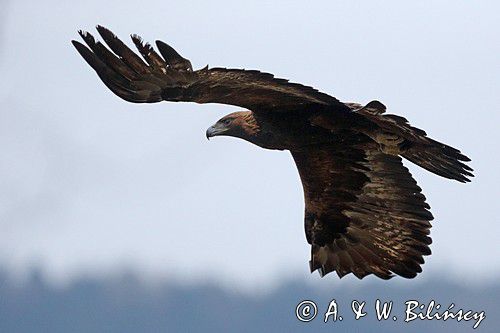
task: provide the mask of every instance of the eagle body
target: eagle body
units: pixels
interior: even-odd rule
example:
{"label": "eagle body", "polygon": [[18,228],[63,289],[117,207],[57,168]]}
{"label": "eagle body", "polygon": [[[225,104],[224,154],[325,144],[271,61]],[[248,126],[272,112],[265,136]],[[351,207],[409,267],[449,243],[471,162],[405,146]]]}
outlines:
{"label": "eagle body", "polygon": [[411,279],[422,271],[423,257],[431,254],[430,222],[433,218],[421,189],[402,162],[403,158],[439,176],[465,183],[473,177],[472,170],[466,163],[471,160],[458,150],[428,137],[424,131],[412,126],[403,117],[386,113],[386,107],[376,100],[365,105],[344,102],[310,87],[276,78],[271,74],[248,70],[205,67],[199,70],[193,70],[191,63],[166,43],[157,40],[158,53],[135,34],[132,39],[142,59],[111,32],[100,25],[97,29],[108,47],[86,32],[79,32],[87,46],[73,40],[73,45],[111,91],[124,100],[135,103],[153,103],[163,101],[228,104],[246,109],[225,116],[205,131],[207,138],[218,136],[231,136],[245,140],[266,149],[289,151],[297,167],[304,191],[305,207],[304,227],[307,241],[311,246],[310,270],[319,272],[321,276],[335,271],[340,278],[350,273],[361,279],[371,274],[383,279],[390,279],[394,274]]}
{"label": "eagle body", "polygon": [[[317,145],[338,142],[353,138],[353,136],[366,137],[360,130],[364,122],[366,133],[371,130],[370,123],[362,120],[358,114],[351,112],[337,112],[330,107],[312,106],[295,112],[286,114],[260,112],[246,111],[232,113],[220,120],[233,120],[234,118],[242,120],[236,127],[234,123],[229,132],[224,134],[243,139],[257,145],[261,148],[275,150],[288,150],[292,151],[306,149],[312,145]],[[313,120],[327,118],[331,124],[328,128],[314,125]]]}

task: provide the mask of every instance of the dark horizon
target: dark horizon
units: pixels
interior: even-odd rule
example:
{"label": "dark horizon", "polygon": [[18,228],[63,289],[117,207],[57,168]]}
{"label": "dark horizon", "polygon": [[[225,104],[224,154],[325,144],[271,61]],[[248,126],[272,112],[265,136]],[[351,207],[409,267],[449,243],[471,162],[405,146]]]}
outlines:
{"label": "dark horizon", "polygon": [[[500,324],[500,317],[496,314],[500,304],[500,283],[467,286],[446,276],[436,281],[383,281],[372,280],[364,284],[342,289],[337,288],[333,284],[330,293],[324,283],[319,289],[302,281],[288,280],[269,292],[255,295],[227,289],[216,282],[194,283],[189,285],[166,281],[153,284],[141,282],[141,277],[130,272],[105,278],[79,277],[64,287],[48,283],[38,270],[33,270],[28,279],[22,283],[8,278],[8,272],[0,271],[0,332],[30,332],[39,331],[54,332],[184,332],[255,332],[272,331],[301,332],[305,331],[326,332],[341,330],[350,330],[378,332],[399,332],[403,330],[454,332],[470,332],[476,321],[436,320],[429,321],[415,320],[404,324],[405,301],[416,300],[427,306],[431,300],[442,305],[442,311],[454,303],[454,310],[485,311],[485,317],[478,326],[476,332],[495,332]],[[312,300],[317,304],[318,314],[312,322],[300,322],[295,316],[295,308],[303,300]],[[378,298],[382,302],[394,301],[390,319],[377,321],[374,305]],[[350,307],[353,300],[366,301],[364,309],[367,315],[356,321]],[[338,313],[344,320],[333,322],[333,316],[329,316],[327,324],[322,321],[332,299],[336,301]],[[399,318],[395,323],[392,319],[393,314]]]}

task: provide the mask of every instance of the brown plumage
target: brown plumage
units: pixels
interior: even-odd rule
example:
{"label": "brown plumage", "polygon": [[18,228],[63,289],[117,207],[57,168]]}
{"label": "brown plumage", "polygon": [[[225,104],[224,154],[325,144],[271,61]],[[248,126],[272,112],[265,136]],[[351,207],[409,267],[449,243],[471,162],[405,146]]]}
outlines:
{"label": "brown plumage", "polygon": [[107,29],[98,25],[97,29],[111,51],[87,32],[79,32],[87,46],[73,40],[73,45],[113,93],[128,101],[138,103],[152,103],[162,101],[180,101],[202,103],[219,103],[239,106],[248,110],[229,114],[207,130],[207,138],[222,135],[241,138],[264,148],[290,151],[298,168],[305,195],[305,228],[307,241],[311,244],[310,271],[318,270],[322,276],[334,270],[341,277],[351,272],[360,279],[371,273],[386,280],[395,274],[411,279],[422,271],[423,257],[430,254],[430,222],[433,218],[420,188],[402,163],[400,156],[438,175],[461,182],[468,182],[472,169],[463,162],[471,161],[456,149],[428,138],[425,132],[410,125],[405,118],[385,113],[386,109],[382,103],[373,101],[364,106],[354,103],[343,103],[333,97],[306,86],[275,78],[271,74],[254,71],[207,67],[194,71],[190,62],[165,43],[157,41],[161,56],[148,44],[144,44],[139,36],[133,35],[132,39],[145,62]]}

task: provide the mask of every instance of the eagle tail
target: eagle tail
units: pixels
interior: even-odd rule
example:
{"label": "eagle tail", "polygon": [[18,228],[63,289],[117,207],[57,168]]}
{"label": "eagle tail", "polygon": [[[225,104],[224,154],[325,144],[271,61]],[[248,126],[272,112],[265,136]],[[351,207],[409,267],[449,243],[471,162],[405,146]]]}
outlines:
{"label": "eagle tail", "polygon": [[462,154],[459,150],[434,140],[427,138],[428,144],[416,143],[410,143],[408,148],[401,153],[401,156],[415,164],[433,173],[446,178],[456,180],[463,183],[470,182],[470,177],[475,177],[472,173],[473,169],[464,163],[471,161],[468,157]]}
{"label": "eagle tail", "polygon": [[372,123],[376,125],[377,130],[368,130],[367,135],[380,144],[381,149],[386,153],[395,155],[399,155],[421,167],[433,173],[446,178],[456,180],[463,183],[470,182],[470,177],[475,177],[472,173],[473,169],[464,163],[472,161],[457,149],[427,137],[426,132],[418,128],[411,126],[406,118],[391,114],[385,114],[386,109],[384,105],[377,101],[373,101],[362,107],[358,104],[351,103],[347,105],[355,112],[362,115]]}

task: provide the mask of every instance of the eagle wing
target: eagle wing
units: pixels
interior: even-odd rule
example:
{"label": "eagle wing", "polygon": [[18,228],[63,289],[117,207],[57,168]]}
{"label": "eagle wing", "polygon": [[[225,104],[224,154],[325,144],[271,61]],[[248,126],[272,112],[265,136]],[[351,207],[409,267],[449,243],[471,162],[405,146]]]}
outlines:
{"label": "eagle wing", "polygon": [[153,103],[163,101],[179,101],[203,103],[219,103],[239,106],[254,111],[284,111],[301,109],[305,106],[322,105],[335,106],[345,111],[349,111],[348,107],[335,98],[310,87],[276,78],[271,74],[253,70],[217,68],[205,68],[193,71],[190,61],[179,55],[172,47],[161,41],[156,42],[162,57],[148,44],[144,44],[140,36],[132,35],[133,41],[146,63],[111,32],[102,26],[98,26],[97,30],[111,51],[87,32],[79,32],[88,47],[76,41],[71,41],[77,50],[113,93],[130,102],[143,103]]}
{"label": "eagle wing", "polygon": [[303,186],[305,198],[305,228],[307,241],[312,245],[310,266],[312,272],[318,269],[322,276],[334,270],[341,277],[351,272],[360,279],[367,275],[372,274],[384,279],[389,279],[393,273],[408,278],[412,278],[422,271],[420,265],[424,263],[423,256],[430,254],[431,239],[429,235],[433,217],[421,189],[401,161],[401,157],[386,154],[380,151],[376,143],[358,138],[357,142],[310,146],[306,149],[291,152],[298,168]]}

